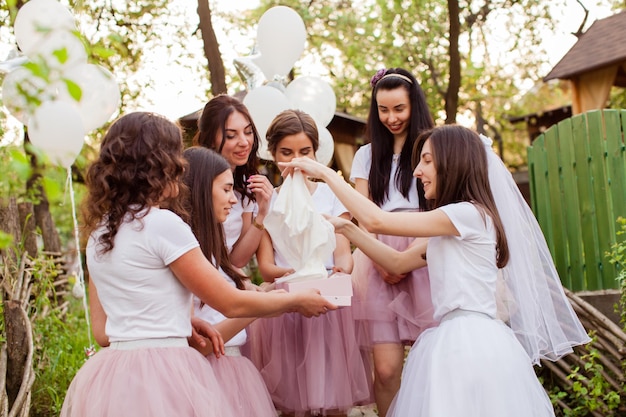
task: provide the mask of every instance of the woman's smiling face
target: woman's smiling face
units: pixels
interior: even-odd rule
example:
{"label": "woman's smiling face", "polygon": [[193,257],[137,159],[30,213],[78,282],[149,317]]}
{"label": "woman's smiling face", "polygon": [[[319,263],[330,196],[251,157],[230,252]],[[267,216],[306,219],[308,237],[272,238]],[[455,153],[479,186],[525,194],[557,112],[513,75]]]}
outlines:
{"label": "woman's smiling face", "polygon": [[422,182],[426,199],[431,200],[435,199],[437,182],[437,174],[431,148],[430,139],[427,139],[424,143],[420,156],[420,161],[414,171],[414,176],[418,178]]}
{"label": "woman's smiling face", "polygon": [[[224,133],[225,139],[224,144],[220,152],[230,164],[232,170],[236,167],[245,165],[248,161],[254,142],[254,134],[252,124],[242,113],[235,111],[226,120]],[[217,150],[222,141],[221,132],[218,132],[216,139]]]}

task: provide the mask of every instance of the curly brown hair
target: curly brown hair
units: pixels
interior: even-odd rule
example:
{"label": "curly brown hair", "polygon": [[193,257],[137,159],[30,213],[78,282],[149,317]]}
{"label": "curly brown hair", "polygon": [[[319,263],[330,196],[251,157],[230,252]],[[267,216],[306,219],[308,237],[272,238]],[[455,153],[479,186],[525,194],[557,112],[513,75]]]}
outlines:
{"label": "curly brown hair", "polygon": [[179,194],[187,192],[182,180],[186,164],[182,156],[182,133],[180,127],[171,121],[160,115],[147,112],[134,112],[120,117],[111,125],[102,142],[98,158],[89,166],[86,177],[88,193],[82,207],[86,235],[90,234],[98,227],[105,227],[106,231],[101,235],[98,241],[100,253],[106,253],[113,249],[115,236],[123,222],[141,218],[148,213],[144,209],[156,206],[165,206],[185,219],[188,217],[178,198]]}

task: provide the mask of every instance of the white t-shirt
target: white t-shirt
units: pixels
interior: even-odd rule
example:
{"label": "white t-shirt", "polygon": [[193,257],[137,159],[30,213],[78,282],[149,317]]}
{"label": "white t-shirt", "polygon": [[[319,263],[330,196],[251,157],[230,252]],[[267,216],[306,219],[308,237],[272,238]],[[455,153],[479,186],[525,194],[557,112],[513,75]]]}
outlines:
{"label": "white t-shirt", "polygon": [[[416,184],[417,179],[413,177],[408,199],[404,197],[400,191],[396,188],[395,181],[395,174],[398,169],[398,165],[399,153],[393,156],[390,174],[389,189],[387,198],[380,207],[383,211],[389,211],[416,210],[419,206]],[[350,181],[354,183],[357,178],[368,180],[372,162],[372,157],[371,144],[367,144],[360,147],[355,154],[351,170]]]}
{"label": "white t-shirt", "polygon": [[[223,314],[206,304],[201,306],[201,300],[195,296],[193,297],[194,315],[214,325],[227,319]],[[246,343],[247,335],[246,330],[243,329],[227,342],[226,341],[225,346],[241,346]],[[236,288],[235,282],[225,273],[220,266],[219,271],[229,284]]]}
{"label": "white t-shirt", "polygon": [[498,269],[496,263],[496,234],[492,219],[474,204],[466,202],[447,205],[439,208],[447,215],[461,236],[442,236],[430,238],[427,250],[428,267],[435,320],[439,320],[447,313],[457,308],[484,313],[496,318],[496,282]]}
{"label": "white t-shirt", "polygon": [[[339,216],[349,211],[346,208],[334,194],[328,185],[324,183],[318,182],[317,186],[312,195],[314,208],[318,213],[333,216]],[[282,255],[275,251],[274,253],[276,265],[281,267],[290,268],[290,266]],[[334,258],[332,256],[324,262],[327,269],[331,269],[334,265]],[[278,195],[277,189],[276,191],[275,189],[271,199],[270,211]]]}
{"label": "white t-shirt", "polygon": [[99,247],[96,240],[105,229],[101,228],[94,231],[89,239],[86,250],[86,261],[90,276],[97,289],[99,298],[107,317],[106,326],[106,333],[111,342],[150,338],[187,337],[191,335],[191,325],[190,320],[192,295],[173,274],[168,265],[186,253],[199,245],[189,226],[179,217],[171,211],[152,207],[143,219],[122,223],[114,240],[114,248],[102,256],[96,252]]}
{"label": "white t-shirt", "polygon": [[239,192],[235,191],[235,195],[237,199],[237,203],[232,207],[226,220],[223,224],[227,248],[229,252],[232,251],[233,246],[241,236],[243,224],[243,218],[242,220],[243,213],[256,212],[256,203],[247,198],[242,196]]}

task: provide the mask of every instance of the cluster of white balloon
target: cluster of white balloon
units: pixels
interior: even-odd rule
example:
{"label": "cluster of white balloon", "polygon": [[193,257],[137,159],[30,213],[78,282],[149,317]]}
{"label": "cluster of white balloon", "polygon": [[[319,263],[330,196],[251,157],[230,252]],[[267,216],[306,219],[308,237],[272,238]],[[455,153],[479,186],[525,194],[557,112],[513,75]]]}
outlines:
{"label": "cluster of white balloon", "polygon": [[55,0],[30,0],[21,7],[15,19],[14,30],[17,43],[20,49],[26,56],[25,62],[8,72],[2,84],[2,95],[3,103],[10,113],[26,126],[31,143],[44,152],[52,163],[69,168],[82,149],[86,133],[103,125],[120,106],[120,89],[113,75],[102,66],[87,63],[87,53],[85,47],[77,33],[75,18],[69,10]]}
{"label": "cluster of white balloon", "polygon": [[246,82],[248,91],[243,101],[250,112],[261,139],[259,150],[259,156],[264,159],[271,160],[271,156],[267,150],[266,131],[274,117],[282,111],[289,109],[298,109],[310,114],[315,121],[319,132],[320,146],[316,154],[318,161],[328,165],[332,159],[334,151],[334,140],[326,126],[332,121],[336,107],[336,97],[332,88],[327,82],[317,76],[301,76],[286,84],[287,75],[304,50],[306,38],[306,30],[302,18],[291,8],[284,6],[276,6],[266,11],[259,21],[257,31],[257,44],[258,52],[249,57],[235,59],[235,66]]}

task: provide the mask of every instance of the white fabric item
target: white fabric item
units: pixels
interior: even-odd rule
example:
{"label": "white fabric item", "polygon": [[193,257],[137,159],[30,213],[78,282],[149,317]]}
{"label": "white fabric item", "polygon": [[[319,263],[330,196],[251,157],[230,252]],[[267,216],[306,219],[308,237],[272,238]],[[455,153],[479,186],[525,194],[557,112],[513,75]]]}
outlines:
{"label": "white fabric item", "polygon": [[273,245],[276,251],[280,253],[295,273],[275,281],[281,282],[323,278],[328,276],[325,265],[325,260],[332,255],[336,245],[334,227],[319,213],[315,210],[311,195],[307,188],[303,174],[299,171],[295,171],[293,175],[287,176],[280,188],[279,194],[264,221],[265,228],[271,236]]}
{"label": "white fabric item", "polygon": [[[390,175],[390,180],[387,198],[380,207],[382,210],[390,212],[395,211],[399,211],[414,210],[419,208],[419,202],[416,185],[416,177],[412,179],[411,191],[408,199],[404,197],[400,191],[395,187],[395,175],[398,168],[398,161],[399,153],[393,157]],[[354,183],[356,178],[368,180],[372,162],[371,143],[360,147],[355,154],[350,175],[350,181]]]}
{"label": "white fabric item", "polygon": [[256,212],[256,203],[247,198],[242,196],[239,192],[235,191],[237,202],[232,208],[224,223],[223,224],[225,237],[228,250],[230,252],[242,233],[243,221],[242,217],[244,213],[252,212]]}
{"label": "white fabric item", "polygon": [[[337,217],[349,212],[335,195],[327,184],[321,182],[316,184],[316,187],[312,194],[313,205],[316,212],[325,215]],[[282,267],[291,267],[281,253],[275,249],[274,253],[276,265]],[[325,268],[330,271],[335,264],[333,253],[325,261]],[[278,196],[278,193],[275,189],[272,197],[270,209]]]}
{"label": "white fabric item", "polygon": [[489,167],[490,186],[506,233],[510,256],[509,262],[502,270],[502,277],[514,300],[515,305],[508,313],[510,326],[535,365],[541,359],[556,360],[572,351],[573,346],[588,343],[590,339],[571,306],[565,295],[542,231],[534,215],[524,199],[509,171],[491,147],[492,142],[489,138],[480,135],[486,148]]}
{"label": "white fabric item", "polygon": [[156,338],[187,337],[191,335],[191,324],[190,320],[192,295],[173,274],[168,265],[190,250],[200,246],[188,225],[171,211],[152,207],[142,219],[122,223],[115,238],[115,246],[111,251],[101,255],[97,253],[99,247],[96,243],[98,238],[105,230],[101,227],[94,231],[89,239],[86,250],[86,261],[90,276],[96,286],[99,298],[107,318],[105,331],[111,342]]}
{"label": "white fabric item", "polygon": [[[193,300],[194,315],[214,325],[219,323],[227,319],[223,314],[206,304],[202,304],[200,299],[194,295]],[[245,328],[238,333],[225,343],[225,347],[238,347],[244,345],[247,339],[247,334]],[[236,287],[235,282],[225,273],[220,266],[219,272],[230,285]]]}

